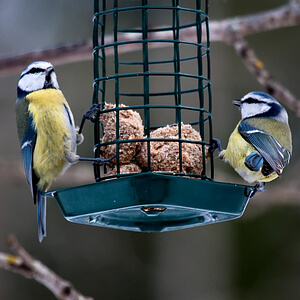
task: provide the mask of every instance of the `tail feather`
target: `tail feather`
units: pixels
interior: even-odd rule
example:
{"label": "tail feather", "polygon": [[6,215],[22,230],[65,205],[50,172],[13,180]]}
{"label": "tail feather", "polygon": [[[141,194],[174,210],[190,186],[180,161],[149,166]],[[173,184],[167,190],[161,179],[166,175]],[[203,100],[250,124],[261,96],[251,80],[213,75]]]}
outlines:
{"label": "tail feather", "polygon": [[41,194],[41,192],[42,191],[38,190],[37,195],[37,212],[38,230],[38,238],[41,243],[43,239],[45,236],[46,238],[46,196]]}

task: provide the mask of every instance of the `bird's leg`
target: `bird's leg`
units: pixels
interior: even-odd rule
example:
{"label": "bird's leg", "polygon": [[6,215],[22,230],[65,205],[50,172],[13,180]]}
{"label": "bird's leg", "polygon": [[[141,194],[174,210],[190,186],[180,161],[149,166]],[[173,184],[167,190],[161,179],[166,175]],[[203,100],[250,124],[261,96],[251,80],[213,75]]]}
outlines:
{"label": "bird's leg", "polygon": [[69,152],[65,154],[67,160],[70,164],[74,164],[78,162],[80,157],[73,152]]}
{"label": "bird's leg", "polygon": [[112,168],[113,168],[113,164],[112,161],[116,156],[115,154],[114,156],[108,159],[102,158],[101,157],[97,158],[87,158],[79,157],[78,161],[88,161],[93,162],[93,164],[107,165],[108,166]]}
{"label": "bird's leg", "polygon": [[78,162],[79,161],[86,161],[93,162],[93,164],[97,164],[106,165],[112,168],[113,166],[112,160],[117,156],[114,156],[108,159],[102,158],[101,157],[97,158],[89,158],[81,157],[73,152],[68,152],[66,155],[66,159],[67,159],[69,163],[74,164]]}
{"label": "bird's leg", "polygon": [[84,114],[82,118],[80,127],[79,128],[78,134],[81,134],[84,124],[86,120],[90,120],[93,123],[95,123],[98,117],[100,109],[100,105],[104,103],[100,103],[98,104],[93,104],[93,106],[87,110]]}
{"label": "bird's leg", "polygon": [[[100,105],[104,103],[100,103],[98,104],[93,104],[92,107],[87,110],[84,114],[82,118],[80,127],[76,129],[76,143],[79,144],[83,141],[83,137],[82,132],[84,124],[86,120],[90,120],[94,124],[99,116],[100,109]],[[108,159],[102,158],[101,157],[97,158],[87,158],[81,157],[73,153],[68,153],[66,156],[67,160],[71,163],[76,163],[79,161],[89,161],[94,163],[92,164],[96,164],[107,165],[112,168],[113,166],[112,160],[117,156],[114,156]]]}
{"label": "bird's leg", "polygon": [[76,145],[80,145],[84,140],[84,137],[82,133],[79,133],[79,127],[77,126],[75,127],[76,133]]}
{"label": "bird's leg", "polygon": [[264,192],[265,190],[265,183],[261,182],[260,182],[256,184],[255,187],[254,191],[253,192],[250,197],[251,198],[258,192]]}
{"label": "bird's leg", "polygon": [[221,143],[219,139],[213,138],[211,141],[211,146],[210,144],[209,152],[212,153],[218,148],[219,152],[221,152],[223,150],[221,146]]}

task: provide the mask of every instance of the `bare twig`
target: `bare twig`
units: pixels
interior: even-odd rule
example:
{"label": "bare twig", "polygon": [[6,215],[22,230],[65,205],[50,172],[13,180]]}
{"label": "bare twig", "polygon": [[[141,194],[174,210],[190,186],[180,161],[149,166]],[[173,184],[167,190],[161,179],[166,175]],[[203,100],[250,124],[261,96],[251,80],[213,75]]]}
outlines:
{"label": "bare twig", "polygon": [[[220,21],[210,21],[209,25],[211,42],[225,42],[229,43],[232,36],[232,32],[239,32],[241,36],[245,36],[256,33],[286,27],[300,25],[300,5],[299,1],[292,1],[285,5],[275,9],[260,13],[238,17],[230,18]],[[64,64],[67,62],[76,62],[89,59],[92,59],[92,41],[84,41],[82,42],[60,46],[52,49],[38,50],[10,57],[5,57],[0,59],[0,76],[6,76],[18,72],[29,63],[35,60],[51,60],[55,65]],[[173,40],[173,31],[149,32],[148,40]],[[140,33],[118,33],[118,42],[135,41],[139,41],[143,38]],[[180,40],[196,41],[196,32],[194,27],[181,30],[180,35]],[[124,45],[118,48],[120,52],[129,52],[138,50],[141,44]],[[113,44],[114,38],[112,34],[106,34],[105,44]],[[166,47],[170,43],[150,43],[148,47]],[[204,41],[206,38],[206,31],[204,27],[202,34]],[[113,53],[108,51],[107,55]],[[113,52],[113,45],[111,48]]]}
{"label": "bare twig", "polygon": [[[272,30],[292,26],[300,25],[300,5],[299,1],[292,1],[287,4],[278,8],[264,12],[240,17],[229,18],[221,21],[210,21],[209,25],[211,42],[225,42],[230,43],[231,36],[232,31],[241,33],[240,35],[245,36],[260,32]],[[80,42],[56,47],[52,49],[38,50],[10,57],[5,57],[0,59],[0,76],[6,76],[12,74],[17,73],[31,62],[35,60],[50,60],[56,65],[92,59],[92,41],[84,41]],[[173,40],[173,31],[162,31],[160,32],[152,32],[148,37],[149,40],[153,39],[158,40]],[[142,38],[140,33],[118,33],[118,42],[135,41],[140,41]],[[195,41],[196,37],[196,33],[195,28],[187,28],[180,31],[180,40]],[[119,47],[120,53],[125,52],[137,51],[142,44],[132,44]],[[105,44],[113,44],[114,38],[112,34],[106,34]],[[157,43],[150,43],[148,47],[165,47],[169,45],[168,43]],[[206,30],[203,28],[202,36],[205,41],[206,38]],[[108,55],[113,53],[113,47],[111,47],[111,52],[105,53]]]}
{"label": "bare twig", "polygon": [[17,239],[12,235],[10,235],[7,240],[8,243],[11,249],[16,255],[7,254],[0,252],[0,268],[17,273],[27,278],[35,280],[43,285],[51,291],[55,295],[57,299],[64,300],[93,300],[93,298],[88,297],[84,296],[77,291],[70,282],[63,279],[56,274],[41,262],[32,257],[19,243]]}
{"label": "bare twig", "polygon": [[214,42],[226,42],[232,44],[231,40],[232,36],[232,32],[239,32],[240,36],[245,36],[266,31],[275,30],[275,29],[293,26],[300,25],[300,1],[299,0],[295,1],[291,1],[285,5],[271,10],[254,14],[231,18],[219,21],[211,21],[209,26],[210,30],[210,40]]}
{"label": "bare twig", "polygon": [[236,32],[235,34],[235,39],[231,39],[231,43],[233,47],[236,51],[249,71],[253,74],[261,85],[265,87],[268,93],[276,98],[281,100],[285,105],[295,112],[298,117],[300,117],[300,103],[292,93],[287,89],[273,79],[267,70],[266,70],[262,61],[258,59],[254,51],[247,42],[240,34]]}
{"label": "bare twig", "polygon": [[[291,26],[295,26],[300,24],[300,0],[293,0],[285,5],[269,11],[238,17],[230,18],[220,21],[210,21],[210,42],[222,41],[234,47],[248,69],[267,90],[271,94],[296,113],[300,117],[300,104],[296,97],[279,83],[272,79],[270,75],[264,67],[262,62],[255,55],[254,50],[250,48],[244,38],[245,36],[256,33]],[[0,59],[0,77],[18,73],[27,65],[33,61],[38,60],[49,60],[55,65],[92,59],[92,41],[85,41],[83,42],[66,45],[51,49],[40,50],[4,58]],[[118,42],[136,41],[138,43],[126,43],[118,47],[119,54],[139,50],[142,46],[142,37],[141,33],[118,33]],[[168,47],[171,44],[164,41],[173,40],[173,31],[155,31],[148,34],[148,48]],[[196,41],[196,32],[194,27],[181,30],[179,39],[187,41]],[[106,55],[112,55],[114,50],[114,35],[106,35],[105,44],[111,46],[106,49]],[[206,41],[206,31],[203,27],[202,37]],[[155,39],[155,43],[150,41]]]}
{"label": "bare twig", "polygon": [[51,49],[45,49],[32,51],[27,53],[6,57],[0,59],[0,77],[6,76],[18,73],[28,65],[34,61],[41,61],[46,60],[50,61],[55,65],[60,65],[73,62],[78,62],[92,59],[92,41],[83,41],[81,42],[59,46]]}

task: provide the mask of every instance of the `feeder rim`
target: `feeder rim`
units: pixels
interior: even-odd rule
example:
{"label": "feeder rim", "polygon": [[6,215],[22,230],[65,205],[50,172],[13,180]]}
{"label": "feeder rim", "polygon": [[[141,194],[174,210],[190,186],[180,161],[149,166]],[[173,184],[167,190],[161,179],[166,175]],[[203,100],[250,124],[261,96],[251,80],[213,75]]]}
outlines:
{"label": "feeder rim", "polygon": [[142,38],[144,39],[129,41],[115,41],[113,42],[100,45],[93,48],[94,49],[93,53],[98,50],[102,50],[106,48],[112,47],[119,46],[134,44],[143,44],[148,43],[146,44],[155,43],[165,43],[178,44],[195,46],[203,48],[209,51],[208,47],[201,43],[186,41],[178,39],[152,39]]}
{"label": "feeder rim", "polygon": [[211,81],[207,78],[201,75],[197,75],[179,72],[152,72],[146,71],[144,72],[129,73],[123,74],[117,74],[103,77],[99,78],[95,78],[94,81],[101,82],[101,81],[115,79],[132,77],[145,76],[172,76],[176,77],[178,76],[197,79],[203,80],[210,84],[211,84]]}
{"label": "feeder rim", "polygon": [[205,17],[205,18],[209,18],[208,14],[203,11],[199,9],[188,8],[179,6],[180,5],[174,6],[152,6],[147,4],[145,5],[130,7],[119,8],[117,7],[101,12],[97,12],[93,15],[96,17],[104,15],[111,14],[118,12],[130,11],[137,10],[145,9],[158,10],[168,10],[172,9],[173,10],[190,12],[195,13],[199,13]]}

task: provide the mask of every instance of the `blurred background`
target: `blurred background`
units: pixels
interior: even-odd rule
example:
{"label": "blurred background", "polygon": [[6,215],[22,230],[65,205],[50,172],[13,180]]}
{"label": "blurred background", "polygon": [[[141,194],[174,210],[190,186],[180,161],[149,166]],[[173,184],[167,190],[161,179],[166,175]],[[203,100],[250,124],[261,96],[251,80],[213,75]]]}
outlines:
{"label": "blurred background", "polygon": [[[15,121],[15,104],[17,83],[21,69],[18,74],[0,77],[1,164],[0,199],[0,252],[10,252],[5,240],[8,233],[14,233],[28,251],[62,277],[72,282],[81,293],[99,299],[176,299],[298,299],[300,295],[300,237],[298,231],[300,227],[300,195],[296,193],[285,195],[292,181],[299,180],[300,121],[293,112],[288,111],[293,135],[293,156],[281,179],[266,185],[266,192],[251,200],[242,218],[233,221],[167,233],[136,233],[74,224],[66,221],[54,199],[48,199],[47,224],[47,238],[40,244],[37,239],[36,212],[26,180],[6,176],[6,170],[21,164],[21,159]],[[92,38],[93,1],[66,0],[38,1],[0,0],[0,56],[3,57]],[[240,97],[252,90],[264,90],[246,69],[232,48],[222,43],[211,43],[211,61],[214,131],[214,136],[221,140],[224,147],[230,134],[240,117],[239,111],[232,105],[232,100]],[[300,99],[299,69],[300,27],[292,27],[248,36],[247,40],[273,76]],[[84,111],[91,105],[93,88],[93,71],[92,60],[55,67],[60,86],[72,109],[78,124]],[[0,299],[55,299],[51,292],[36,282],[0,269]],[[267,10],[285,4],[283,0],[244,1],[232,0],[210,1],[209,15],[211,20],[215,20]],[[229,166],[215,159],[217,181],[233,181],[237,183],[244,183]],[[85,128],[85,143],[79,147],[79,155],[93,156],[93,129],[89,123]],[[82,176],[82,183],[93,182],[92,166],[90,172]],[[51,189],[65,188],[58,178]],[[74,166],[63,175],[66,179],[78,166]]]}

